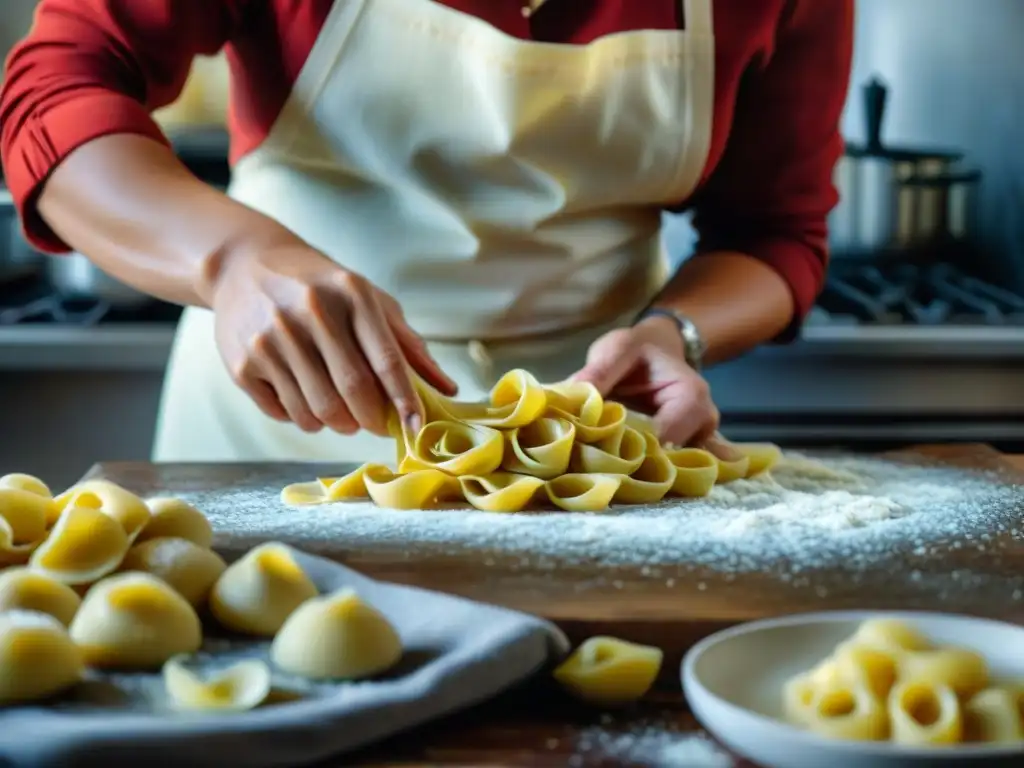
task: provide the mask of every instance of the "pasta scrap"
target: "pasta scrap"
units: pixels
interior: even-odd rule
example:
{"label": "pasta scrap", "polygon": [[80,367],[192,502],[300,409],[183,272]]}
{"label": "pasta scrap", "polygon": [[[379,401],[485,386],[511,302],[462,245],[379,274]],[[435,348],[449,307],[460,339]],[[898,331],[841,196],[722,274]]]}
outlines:
{"label": "pasta scrap", "polygon": [[271,672],[267,664],[259,660],[246,660],[238,662],[216,673],[209,675],[204,679],[187,668],[183,657],[179,656],[168,660],[163,667],[162,674],[165,688],[172,707],[178,710],[239,712],[253,709],[261,705],[269,696],[272,686]]}
{"label": "pasta scrap", "polygon": [[598,636],[588,639],[554,670],[554,678],[571,692],[586,701],[604,705],[624,704],[635,701],[645,695],[653,684],[661,668],[663,653],[660,648],[635,644],[612,637]]}

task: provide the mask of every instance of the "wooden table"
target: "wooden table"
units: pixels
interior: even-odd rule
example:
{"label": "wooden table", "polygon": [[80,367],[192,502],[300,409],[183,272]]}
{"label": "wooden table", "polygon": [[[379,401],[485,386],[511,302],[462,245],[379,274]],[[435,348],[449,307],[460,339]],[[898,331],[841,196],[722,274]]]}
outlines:
{"label": "wooden table", "polygon": [[[588,709],[570,700],[546,679],[538,679],[483,706],[413,732],[337,764],[377,766],[449,765],[498,766],[582,766],[658,764],[636,732],[644,730],[649,738],[669,738],[663,731],[691,734],[700,731],[681,697],[678,673],[681,657],[696,640],[732,623],[809,610],[910,608],[961,612],[1024,623],[1024,603],[1007,597],[1024,575],[1024,546],[1008,535],[994,537],[984,554],[951,541],[925,559],[906,551],[878,571],[851,581],[847,574],[825,570],[815,572],[804,587],[781,585],[768,575],[736,578],[726,574],[679,569],[679,580],[662,570],[654,580],[640,569],[570,566],[542,574],[498,558],[481,571],[480,564],[425,551],[410,559],[373,551],[346,553],[345,563],[373,577],[451,592],[542,615],[556,622],[576,642],[594,634],[610,634],[663,647],[666,654],[662,677],[649,697],[629,710],[613,714]],[[252,473],[252,466],[157,465],[113,463],[99,465],[89,474],[107,477],[139,493],[170,493],[228,485]],[[1000,471],[1013,481],[1024,481],[1024,457],[1006,457],[984,446],[919,446],[914,452],[942,462],[968,468]],[[698,607],[706,620],[684,626],[665,620],[667,600],[677,609]],[[909,587],[907,573],[923,575],[931,588]],[[634,736],[613,743],[613,735],[620,731]],[[297,480],[309,475],[293,467]],[[964,572],[981,578],[964,580]],[[217,542],[231,550],[231,541]]]}

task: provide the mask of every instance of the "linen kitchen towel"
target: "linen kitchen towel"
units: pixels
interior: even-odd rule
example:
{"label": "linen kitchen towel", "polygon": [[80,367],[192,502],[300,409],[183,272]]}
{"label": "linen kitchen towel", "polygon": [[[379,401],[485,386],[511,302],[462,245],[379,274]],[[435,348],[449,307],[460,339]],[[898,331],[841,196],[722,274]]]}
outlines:
{"label": "linen kitchen towel", "polygon": [[[567,640],[554,626],[532,616],[435,592],[374,581],[334,562],[296,551],[294,555],[323,594],[349,586],[388,617],[400,634],[406,654],[396,669],[379,679],[353,683],[313,683],[274,673],[275,690],[289,692],[293,700],[242,713],[180,713],[169,710],[160,673],[96,674],[60,701],[42,706],[0,709],[0,765],[21,768],[108,768],[113,765],[231,768],[272,768],[312,764],[392,736],[404,730],[486,700],[527,677],[568,649]],[[270,641],[238,640],[217,634],[208,622],[206,642],[195,660],[197,668],[219,668],[243,658],[269,658]]]}

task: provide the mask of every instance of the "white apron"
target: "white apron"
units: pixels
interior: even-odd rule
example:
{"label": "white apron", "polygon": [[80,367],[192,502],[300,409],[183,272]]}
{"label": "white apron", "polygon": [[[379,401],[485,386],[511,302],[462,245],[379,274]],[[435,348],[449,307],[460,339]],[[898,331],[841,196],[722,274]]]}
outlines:
{"label": "white apron", "polygon": [[[394,296],[446,372],[460,385],[460,398],[483,398],[497,376],[512,367],[525,367],[543,381],[561,380],[582,366],[589,343],[603,332],[630,319],[663,285],[667,270],[660,237],[660,209],[690,196],[703,173],[709,148],[714,88],[711,0],[682,0],[686,30],[623,31],[582,46],[518,40],[478,19],[429,0],[336,0],[288,101],[265,142],[236,165],[229,194],[284,224],[313,246]],[[351,438],[326,431],[313,435],[266,417],[231,380],[215,346],[212,312],[192,308],[182,318],[166,376],[153,459],[160,461],[390,461],[392,443],[364,432]]]}

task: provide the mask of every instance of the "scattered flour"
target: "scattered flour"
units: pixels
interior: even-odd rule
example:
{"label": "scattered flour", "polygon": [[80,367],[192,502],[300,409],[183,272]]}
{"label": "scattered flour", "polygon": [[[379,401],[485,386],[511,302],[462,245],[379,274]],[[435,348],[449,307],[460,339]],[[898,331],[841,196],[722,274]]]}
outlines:
{"label": "scattered flour", "polygon": [[856,567],[896,555],[922,554],[928,547],[951,540],[973,542],[983,548],[985,536],[1021,533],[1024,493],[997,475],[937,466],[899,463],[873,458],[790,454],[768,475],[716,487],[708,499],[668,500],[654,505],[622,507],[600,514],[542,513],[503,515],[464,509],[397,511],[378,508],[366,501],[311,507],[288,507],[279,500],[281,486],[302,479],[288,474],[272,479],[256,474],[232,488],[178,494],[206,513],[218,531],[230,531],[240,548],[271,539],[283,540],[315,553],[408,549],[438,553],[480,552],[483,564],[494,564],[490,555],[519,555],[523,563],[555,568],[559,562],[599,562],[611,566],[702,565],[736,573],[762,570],[773,562],[784,562],[790,571],[842,563]]}
{"label": "scattered flour", "polygon": [[732,768],[735,764],[733,759],[705,736],[696,732],[681,732],[671,725],[648,722],[631,725],[628,731],[620,730],[611,725],[588,728],[580,734],[575,745],[575,752],[568,762],[570,766],[587,764],[590,760],[613,761],[617,763],[655,768]]}

